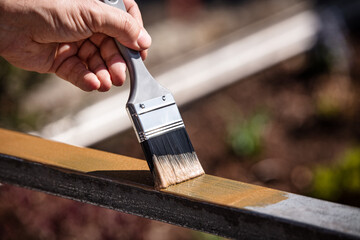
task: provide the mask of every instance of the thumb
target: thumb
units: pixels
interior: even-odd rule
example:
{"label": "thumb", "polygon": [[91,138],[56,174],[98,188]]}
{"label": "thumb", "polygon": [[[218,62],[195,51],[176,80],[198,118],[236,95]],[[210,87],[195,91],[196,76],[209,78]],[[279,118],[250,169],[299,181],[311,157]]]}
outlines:
{"label": "thumb", "polygon": [[109,36],[113,37],[125,46],[138,51],[144,50],[150,47],[151,43],[151,38],[147,32],[131,15],[124,11],[111,6],[109,6],[99,1],[96,1],[99,7],[98,10],[92,11],[91,21],[93,22],[88,26],[93,26],[91,30],[94,32],[102,33]]}

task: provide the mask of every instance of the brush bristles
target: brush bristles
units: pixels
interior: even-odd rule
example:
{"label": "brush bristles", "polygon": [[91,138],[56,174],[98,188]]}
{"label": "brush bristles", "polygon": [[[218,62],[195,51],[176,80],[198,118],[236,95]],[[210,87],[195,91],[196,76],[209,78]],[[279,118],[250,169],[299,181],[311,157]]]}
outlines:
{"label": "brush bristles", "polygon": [[165,188],[171,185],[179,183],[199,176],[205,173],[195,152],[185,129],[186,128],[181,128],[147,140],[142,143],[143,149],[151,171],[152,171],[156,188]]}
{"label": "brush bristles", "polygon": [[177,155],[153,156],[154,166],[154,174],[156,174],[155,179],[155,186],[158,188],[165,188],[172,185],[191,179],[204,174],[203,169],[197,157],[195,152],[191,153],[186,153]]}

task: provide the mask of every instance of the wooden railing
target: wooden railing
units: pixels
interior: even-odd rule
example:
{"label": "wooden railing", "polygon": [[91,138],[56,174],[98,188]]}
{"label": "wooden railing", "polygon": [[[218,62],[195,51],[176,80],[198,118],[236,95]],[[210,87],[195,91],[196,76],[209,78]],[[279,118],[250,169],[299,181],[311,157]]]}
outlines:
{"label": "wooden railing", "polygon": [[86,148],[81,148],[46,140],[32,136],[6,130],[0,130],[0,182],[7,183],[42,191],[64,197],[132,214],[210,233],[230,238],[243,239],[360,239],[360,209],[280,191],[209,175],[204,176],[158,191],[153,188],[152,177],[145,161]]}

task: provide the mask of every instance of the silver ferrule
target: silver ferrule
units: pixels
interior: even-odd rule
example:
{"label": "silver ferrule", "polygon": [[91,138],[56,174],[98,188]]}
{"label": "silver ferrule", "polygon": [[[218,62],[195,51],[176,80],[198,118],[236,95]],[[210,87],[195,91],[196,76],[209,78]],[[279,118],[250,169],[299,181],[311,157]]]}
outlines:
{"label": "silver ferrule", "polygon": [[149,139],[153,137],[157,136],[184,126],[180,113],[173,97],[169,92],[168,94],[155,98],[138,103],[134,104],[127,104],[127,109],[129,116],[133,123],[133,126],[137,136],[140,143]]}

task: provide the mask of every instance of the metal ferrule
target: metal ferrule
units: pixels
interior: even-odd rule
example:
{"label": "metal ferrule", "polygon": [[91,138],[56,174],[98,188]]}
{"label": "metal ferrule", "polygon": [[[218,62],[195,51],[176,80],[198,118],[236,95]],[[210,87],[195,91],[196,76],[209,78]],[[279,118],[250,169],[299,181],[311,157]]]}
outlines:
{"label": "metal ferrule", "polygon": [[127,109],[128,113],[133,123],[134,129],[140,143],[154,137],[185,126],[183,122],[177,106],[173,97],[170,93],[162,96],[148,100],[139,103],[133,104],[127,103]]}

